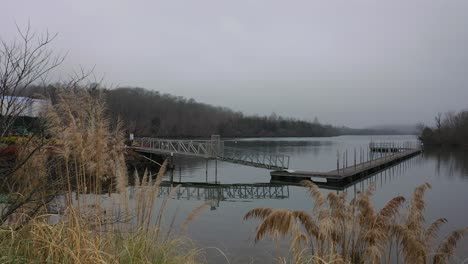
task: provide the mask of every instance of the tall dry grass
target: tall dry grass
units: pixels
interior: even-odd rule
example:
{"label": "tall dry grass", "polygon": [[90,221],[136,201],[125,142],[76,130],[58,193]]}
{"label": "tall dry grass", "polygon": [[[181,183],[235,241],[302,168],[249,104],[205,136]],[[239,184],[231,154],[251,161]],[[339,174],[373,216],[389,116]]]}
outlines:
{"label": "tall dry grass", "polygon": [[[16,210],[14,216],[0,228],[0,263],[197,263],[201,261],[201,254],[191,241],[183,237],[171,235],[171,230],[163,230],[164,213],[170,196],[161,201],[158,200],[159,187],[166,169],[167,161],[163,163],[156,176],[145,173],[142,177],[136,176],[134,186],[128,187],[127,167],[125,163],[123,134],[120,125],[112,126],[106,116],[105,106],[99,95],[84,89],[63,89],[58,94],[58,102],[45,111],[46,128],[48,136],[46,146],[38,149],[15,173],[17,196],[36,186],[46,183],[46,187],[29,202],[35,204],[36,214],[24,214],[29,204],[24,204]],[[41,198],[52,197],[52,201]],[[20,151],[18,155],[30,152]]]}
{"label": "tall dry grass", "polygon": [[58,102],[47,110],[45,116],[47,123],[47,130],[49,134],[55,141],[53,147],[54,157],[59,158],[68,187],[80,193],[92,192],[97,193],[102,192],[102,187],[114,183],[119,191],[123,191],[128,183],[128,179],[124,155],[124,135],[119,123],[112,127],[105,113],[105,104],[99,92],[91,93],[84,89],[74,89],[60,91],[57,97]]}
{"label": "tall dry grass", "polygon": [[290,239],[290,258],[292,263],[432,263],[437,264],[448,263],[453,254],[458,241],[468,232],[467,228],[454,231],[441,242],[437,243],[437,232],[440,226],[447,222],[445,218],[438,219],[427,226],[424,217],[425,204],[424,199],[424,193],[432,187],[426,183],[416,188],[405,213],[400,211],[405,203],[405,197],[398,196],[389,201],[380,211],[376,210],[372,203],[372,187],[363,193],[359,193],[355,198],[348,202],[345,193],[336,194],[332,192],[325,196],[314,183],[305,180],[303,184],[307,189],[314,203],[314,207],[311,212],[301,211],[294,211],[286,209],[257,208],[250,211],[244,216],[244,220],[253,219],[259,219],[260,223],[256,229],[255,242],[271,236],[275,240],[287,237]]}

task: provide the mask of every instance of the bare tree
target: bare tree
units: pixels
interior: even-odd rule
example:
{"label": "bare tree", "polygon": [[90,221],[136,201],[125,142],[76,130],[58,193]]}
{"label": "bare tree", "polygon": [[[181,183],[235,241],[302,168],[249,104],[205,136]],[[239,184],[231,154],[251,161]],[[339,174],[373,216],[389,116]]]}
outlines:
{"label": "bare tree", "polygon": [[[29,23],[23,31],[17,25],[18,39],[8,42],[0,38],[0,138],[9,134],[18,118],[25,114],[25,109],[31,106],[31,99],[25,96],[30,86],[38,82],[45,82],[48,73],[63,62],[65,56],[55,55],[49,47],[58,34],[51,35],[47,32],[39,35],[32,31]],[[44,138],[32,133],[26,140],[15,148],[20,150],[0,157],[0,192],[8,194],[8,200],[2,202],[0,213],[0,225],[6,221],[7,217],[13,214],[20,208],[27,208],[27,213],[31,215],[38,211],[44,204],[53,199],[54,195],[40,196],[37,195],[51,189],[52,185],[48,182],[42,182],[38,185],[13,177],[14,173],[23,168],[27,162],[33,160],[37,157],[36,153],[44,147]],[[19,182],[26,188],[17,187]],[[31,177],[35,172],[31,171]]]}
{"label": "bare tree", "polygon": [[18,40],[10,42],[0,39],[0,107],[1,111],[0,116],[0,136],[3,137],[8,133],[16,120],[31,103],[29,98],[17,98],[24,96],[26,90],[34,83],[44,79],[50,71],[60,65],[64,61],[64,56],[58,55],[54,55],[52,50],[48,48],[57,36],[57,34],[49,34],[49,32],[39,35],[32,31],[29,23],[23,31],[17,25],[17,31],[19,36]]}
{"label": "bare tree", "polygon": [[440,133],[440,130],[442,126],[442,113],[439,112],[435,117],[436,130],[437,129]]}

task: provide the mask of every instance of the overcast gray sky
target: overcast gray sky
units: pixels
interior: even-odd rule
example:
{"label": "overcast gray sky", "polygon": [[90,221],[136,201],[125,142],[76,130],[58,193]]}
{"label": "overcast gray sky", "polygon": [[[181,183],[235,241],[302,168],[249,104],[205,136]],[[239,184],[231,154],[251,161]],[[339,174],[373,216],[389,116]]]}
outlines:
{"label": "overcast gray sky", "polygon": [[29,19],[34,30],[58,32],[59,36],[52,46],[59,52],[69,52],[66,60],[55,76],[63,75],[78,67],[95,68],[96,75],[104,75],[106,84],[138,86],[196,99],[202,102],[229,107],[246,113],[277,114],[310,120],[317,116],[322,122],[355,127],[363,127],[378,124],[406,124],[420,122],[430,123],[437,112],[468,109],[468,0],[428,0],[422,1],[400,0],[323,0],[319,1],[229,0],[168,0],[164,1],[148,0],[117,1],[113,0],[1,0],[0,35],[3,39],[11,39],[15,34],[15,22],[24,27]]}

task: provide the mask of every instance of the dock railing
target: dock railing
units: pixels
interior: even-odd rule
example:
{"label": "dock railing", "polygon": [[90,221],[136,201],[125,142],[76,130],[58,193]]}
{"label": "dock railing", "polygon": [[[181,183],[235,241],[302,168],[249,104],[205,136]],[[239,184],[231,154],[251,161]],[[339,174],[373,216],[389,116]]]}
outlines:
{"label": "dock railing", "polygon": [[224,152],[222,157],[219,157],[223,160],[246,165],[250,165],[256,167],[261,167],[269,169],[281,170],[289,168],[290,156],[277,154],[271,154],[271,153],[252,150],[229,147],[224,147]]}
{"label": "dock railing", "polygon": [[369,147],[370,151],[375,152],[400,152],[408,150],[418,149],[421,147],[420,143],[416,142],[411,142],[407,141],[409,142],[371,142],[369,143]]}
{"label": "dock railing", "polygon": [[255,150],[230,147],[225,147],[223,142],[218,135],[213,135],[210,140],[177,140],[150,138],[138,138],[134,139],[131,148],[137,151],[149,153],[156,153],[195,156],[210,159],[217,159],[233,163],[241,164],[249,166],[257,167],[276,170],[281,170],[289,168],[290,157],[286,155],[276,154],[272,154],[268,152],[255,151]]}
{"label": "dock railing", "polygon": [[156,153],[162,153],[160,152],[171,153],[181,153],[193,156],[196,156],[208,158],[214,158],[221,154],[222,154],[223,148],[222,142],[214,142],[211,140],[174,140],[151,138],[135,138],[131,147],[137,150],[145,150],[149,153],[152,149]]}
{"label": "dock railing", "polygon": [[336,171],[339,173],[345,173],[345,170],[358,170],[364,166],[371,166],[372,164],[396,158],[398,158],[397,156],[408,154],[409,152],[420,151],[421,149],[421,144],[417,142],[370,142],[367,149],[362,147],[358,149],[354,148],[354,157],[351,153],[350,159],[353,158],[354,164],[351,160],[348,165],[348,151],[346,150],[342,152],[338,151],[337,152]]}

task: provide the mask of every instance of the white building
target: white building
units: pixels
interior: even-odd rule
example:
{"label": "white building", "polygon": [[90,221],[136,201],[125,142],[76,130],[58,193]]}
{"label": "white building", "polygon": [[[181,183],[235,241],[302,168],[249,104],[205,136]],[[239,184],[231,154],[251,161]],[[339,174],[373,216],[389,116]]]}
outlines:
{"label": "white building", "polygon": [[0,105],[1,103],[1,115],[7,114],[12,115],[24,116],[29,117],[39,117],[40,113],[45,106],[50,105],[50,101],[46,100],[38,99],[34,99],[27,97],[6,96],[1,99]]}

